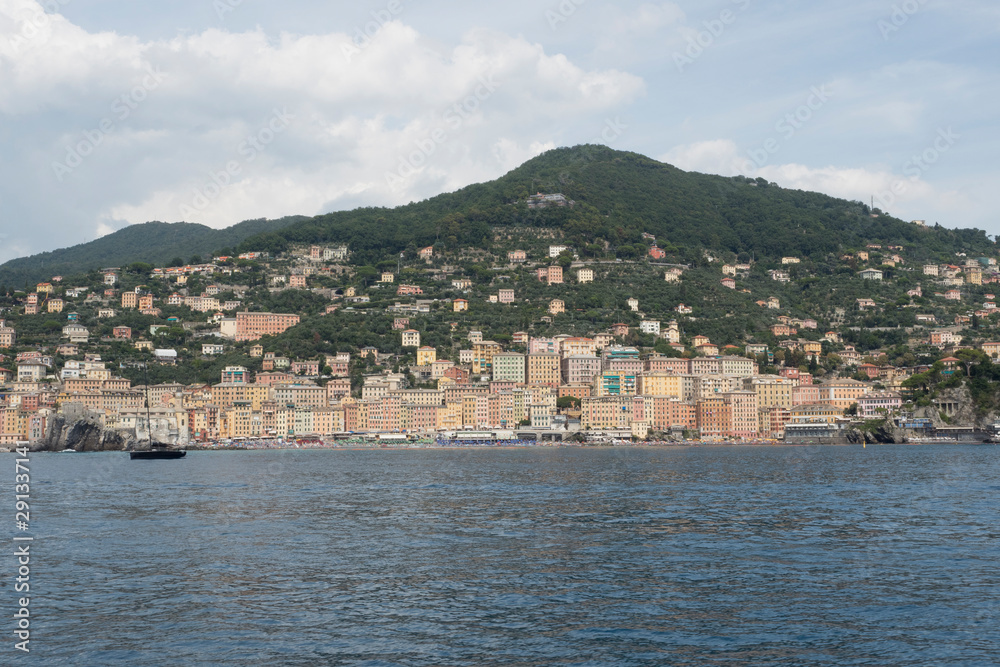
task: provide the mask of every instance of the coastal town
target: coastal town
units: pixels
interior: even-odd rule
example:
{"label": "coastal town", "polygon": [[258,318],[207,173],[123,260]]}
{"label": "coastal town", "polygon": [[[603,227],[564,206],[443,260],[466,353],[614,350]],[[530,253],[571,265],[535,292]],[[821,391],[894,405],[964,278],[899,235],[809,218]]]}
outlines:
{"label": "coastal town", "polygon": [[[747,261],[706,256],[700,267],[666,263],[667,254],[650,234],[640,257],[588,261],[567,245],[552,243],[535,250],[513,249],[464,273],[434,246],[416,248],[397,261],[361,268],[349,263],[349,246],[303,245],[277,257],[261,251],[162,266],[112,267],[74,279],[55,276],[15,296],[0,312],[0,446],[51,446],[70,425],[81,422],[171,445],[290,441],[399,443],[408,441],[553,443],[568,442],[847,442],[848,432],[878,423],[906,429],[915,436],[972,430],[972,424],[953,421],[963,406],[946,392],[916,399],[914,378],[933,376],[942,382],[969,373],[970,351],[994,360],[1000,355],[1000,343],[967,334],[1000,313],[989,285],[1000,281],[996,257],[956,257],[954,262],[909,266],[905,247],[872,245],[841,257],[846,281],[862,289],[906,275],[906,300],[856,297],[853,308],[833,308],[814,315],[783,307],[780,290],[807,278],[801,258],[788,256],[772,269]],[[634,295],[606,310],[622,321],[560,324],[580,308],[573,303],[573,291],[606,281],[627,290],[622,271],[639,271],[660,281],[661,289],[683,289],[689,302],[651,309]],[[380,320],[392,327],[365,343],[340,344],[312,331],[312,354],[290,357],[281,337],[309,326],[302,312],[265,312],[251,296],[263,292],[276,304],[302,294],[317,318],[348,317],[362,342],[376,303]],[[700,303],[719,290],[735,292],[769,319],[767,330],[738,341],[719,341],[701,332]],[[861,351],[847,341],[869,311],[910,309],[915,326],[896,329],[918,353],[891,358],[889,346]],[[529,309],[538,321],[520,320],[523,329],[482,326],[484,309]],[[202,369],[226,358],[209,382],[149,381],[195,364]],[[538,195],[534,206],[564,206],[562,195]]]}

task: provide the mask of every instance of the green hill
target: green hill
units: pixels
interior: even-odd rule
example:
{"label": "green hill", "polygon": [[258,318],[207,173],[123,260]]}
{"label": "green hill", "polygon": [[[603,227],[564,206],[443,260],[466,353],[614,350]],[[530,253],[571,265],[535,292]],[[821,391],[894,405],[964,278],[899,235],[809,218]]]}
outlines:
{"label": "green hill", "polygon": [[0,266],[0,284],[18,288],[44,280],[56,275],[72,275],[103,267],[125,265],[133,262],[166,263],[177,256],[187,261],[194,255],[205,257],[210,253],[226,247],[234,247],[249,237],[280,229],[305,219],[301,217],[288,217],[278,220],[249,220],[225,229],[217,230],[200,224],[151,222],[132,225],[88,243],[9,261]]}
{"label": "green hill", "polygon": [[[881,213],[875,218],[867,205],[811,192],[785,189],[761,179],[731,178],[683,171],[639,154],[617,151],[599,145],[551,150],[496,180],[393,209],[367,208],[318,216],[242,242],[241,249],[281,251],[294,243],[345,243],[351,246],[355,263],[373,263],[404,250],[435,244],[445,249],[484,246],[497,226],[551,228],[579,250],[597,244],[626,251],[645,252],[643,233],[655,234],[659,245],[678,257],[698,255],[704,250],[751,255],[759,260],[784,256],[818,257],[875,243],[907,246],[911,259],[944,258],[958,252],[985,253],[995,246],[982,230],[968,229],[924,228]],[[573,208],[529,209],[524,200],[536,192],[562,193],[577,203]]]}
{"label": "green hill", "polygon": [[[176,257],[204,256],[224,248],[278,252],[300,243],[342,243],[350,246],[354,264],[374,264],[408,250],[435,244],[443,250],[474,248],[504,252],[497,228],[545,229],[533,239],[540,248],[547,238],[559,238],[574,246],[582,256],[611,255],[628,258],[644,254],[650,242],[642,234],[652,234],[673,259],[690,263],[700,262],[704,250],[769,261],[787,255],[815,258],[861,249],[868,243],[905,246],[910,260],[942,260],[962,252],[974,257],[996,249],[983,230],[918,226],[869,209],[867,205],[811,192],[785,189],[761,179],[718,176],[687,172],[641,155],[591,145],[550,150],[496,180],[393,209],[370,207],[307,218],[297,216],[274,221],[252,220],[218,231],[198,224],[153,222],[131,226],[87,244],[10,261],[0,267],[0,285],[19,287],[60,274],[69,275],[100,267],[142,261],[161,265]],[[536,192],[562,193],[577,203],[571,207],[529,208],[525,200]]]}

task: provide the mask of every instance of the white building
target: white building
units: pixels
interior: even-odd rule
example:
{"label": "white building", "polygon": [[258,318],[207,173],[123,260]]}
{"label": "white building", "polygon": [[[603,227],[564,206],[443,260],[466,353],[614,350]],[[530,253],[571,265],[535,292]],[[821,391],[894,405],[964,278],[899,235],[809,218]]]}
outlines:
{"label": "white building", "polygon": [[660,335],[661,326],[659,321],[642,320],[640,324],[640,329],[642,333],[657,335]]}
{"label": "white building", "polygon": [[554,258],[558,257],[562,252],[569,249],[568,246],[562,245],[549,245],[549,257]]}

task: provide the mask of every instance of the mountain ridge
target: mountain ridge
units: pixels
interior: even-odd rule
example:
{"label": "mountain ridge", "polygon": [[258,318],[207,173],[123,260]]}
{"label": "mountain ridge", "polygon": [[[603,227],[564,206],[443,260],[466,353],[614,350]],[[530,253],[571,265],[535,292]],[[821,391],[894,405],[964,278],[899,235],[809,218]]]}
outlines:
{"label": "mountain ridge", "polygon": [[[219,231],[191,223],[146,223],[129,227],[90,243],[10,261],[0,267],[0,284],[19,286],[54,276],[139,261],[165,263],[175,256],[203,255],[221,250],[282,252],[293,244],[340,243],[350,246],[354,264],[372,264],[428,244],[450,249],[489,245],[495,228],[517,226],[548,228],[575,247],[644,251],[650,234],[674,254],[692,257],[706,251],[772,259],[791,254],[807,257],[860,249],[870,242],[904,245],[918,250],[918,260],[962,253],[981,253],[995,246],[982,230],[919,226],[893,217],[862,203],[807,191],[786,189],[760,178],[728,177],[684,171],[640,154],[593,145],[553,149],[531,159],[497,179],[397,207],[367,207],[309,217],[295,216],[274,221],[250,220]],[[525,202],[535,192],[562,193],[575,202],[572,207],[529,208]]]}
{"label": "mountain ridge", "polygon": [[276,231],[305,218],[301,216],[290,216],[276,220],[247,220],[224,229],[214,229],[203,224],[183,222],[171,223],[155,221],[130,225],[93,241],[11,260],[0,266],[0,284],[18,288],[59,275],[71,275],[109,266],[117,266],[135,262],[166,263],[175,257],[182,257],[186,261],[194,255],[202,255],[229,246],[235,246],[245,239],[265,232]]}

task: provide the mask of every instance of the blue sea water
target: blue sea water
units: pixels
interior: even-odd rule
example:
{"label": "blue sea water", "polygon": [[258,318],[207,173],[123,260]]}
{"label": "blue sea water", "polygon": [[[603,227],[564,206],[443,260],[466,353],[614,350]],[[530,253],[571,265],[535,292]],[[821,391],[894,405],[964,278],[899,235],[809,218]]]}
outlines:
{"label": "blue sea water", "polygon": [[2,604],[8,612],[0,664],[101,665],[979,665],[1000,664],[1000,526],[997,519],[1000,447],[885,446],[881,447],[597,449],[193,452],[181,461],[129,461],[126,454],[32,454],[31,655],[19,656],[13,648],[13,559],[7,556]]}

